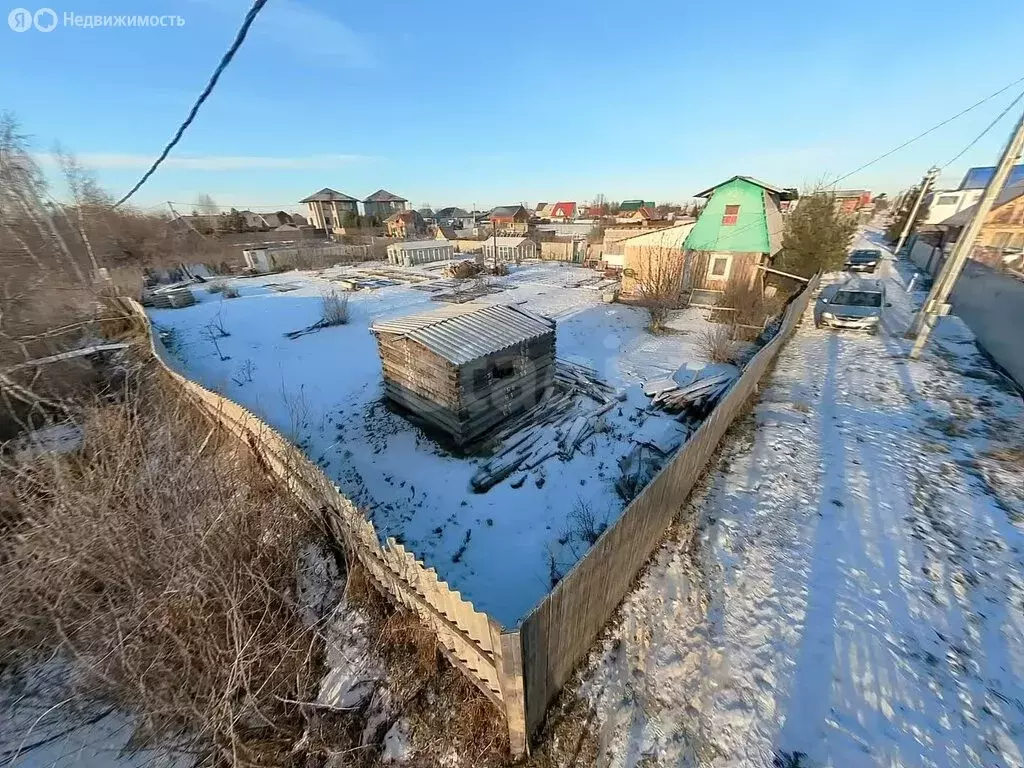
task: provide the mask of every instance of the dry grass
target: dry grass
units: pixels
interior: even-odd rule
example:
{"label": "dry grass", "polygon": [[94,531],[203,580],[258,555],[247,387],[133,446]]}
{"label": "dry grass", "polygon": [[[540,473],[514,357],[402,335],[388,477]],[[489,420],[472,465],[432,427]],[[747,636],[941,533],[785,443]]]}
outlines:
{"label": "dry grass", "polygon": [[240,295],[238,288],[232,285],[225,285],[221,292],[222,298],[229,299],[238,298]]}
{"label": "dry grass", "polygon": [[349,311],[348,294],[344,293],[340,294],[335,289],[329,289],[324,292],[321,297],[322,305],[322,321],[325,326],[335,326],[347,324],[349,320]]}
{"label": "dry grass", "polygon": [[785,302],[784,297],[777,294],[772,297],[765,297],[759,286],[750,286],[737,283],[731,283],[727,287],[720,301],[720,306],[736,309],[735,313],[729,313],[729,322],[750,326],[762,326],[768,318],[775,316],[780,312]]}
{"label": "dry grass", "polygon": [[697,341],[699,353],[708,363],[733,363],[737,353],[737,343],[731,339],[731,327],[723,324],[716,324],[700,332]]}
{"label": "dry grass", "polygon": [[318,644],[315,633],[304,625],[294,597],[297,552],[312,523],[283,490],[271,484],[247,451],[232,438],[219,432],[159,381],[148,379],[135,383],[120,404],[94,407],[85,414],[85,444],[79,455],[44,457],[31,464],[3,464],[0,486],[0,657],[5,665],[28,665],[57,651],[74,660],[98,696],[137,715],[136,743],[209,755],[206,762],[240,765],[288,765],[302,755],[291,753],[306,726],[303,709],[291,703],[313,697]]}

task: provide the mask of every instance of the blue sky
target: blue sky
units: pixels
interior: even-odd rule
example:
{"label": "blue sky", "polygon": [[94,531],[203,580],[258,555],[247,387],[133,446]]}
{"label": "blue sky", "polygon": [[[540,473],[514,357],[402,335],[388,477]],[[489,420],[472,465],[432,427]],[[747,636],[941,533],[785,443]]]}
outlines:
{"label": "blue sky", "polygon": [[[781,2],[647,2],[635,7],[616,2],[524,4],[409,0],[375,3],[328,0],[270,0],[245,44],[174,154],[133,200],[142,207],[173,200],[188,204],[202,191],[226,206],[283,207],[326,185],[360,198],[383,186],[419,204],[481,206],[518,201],[646,198],[679,201],[737,172],[787,186],[800,186],[850,170],[1024,74],[1019,54],[1024,36],[1024,14],[1008,13],[1014,2],[901,0],[875,8],[865,3]],[[32,30],[20,34],[0,25],[0,108],[13,110],[41,152],[59,142],[96,168],[102,184],[118,196],[130,187],[180,123],[242,21],[249,0],[72,0],[51,4],[57,14],[180,14],[184,27]],[[948,161],[1024,88],[1024,84],[841,185],[894,191],[915,181],[931,163]],[[953,187],[968,165],[992,164],[1013,122],[1009,116],[942,177]]]}

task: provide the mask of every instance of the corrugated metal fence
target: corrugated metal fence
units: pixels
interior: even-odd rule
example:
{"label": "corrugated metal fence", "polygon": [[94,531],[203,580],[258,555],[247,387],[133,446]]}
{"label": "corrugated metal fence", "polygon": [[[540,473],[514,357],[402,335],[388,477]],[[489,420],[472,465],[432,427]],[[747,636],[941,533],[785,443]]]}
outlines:
{"label": "corrugated metal fence", "polygon": [[527,731],[532,734],[542,724],[546,709],[573,672],[621,600],[631,588],[638,573],[702,475],[721,438],[754,392],[769,366],[798,323],[818,282],[817,276],[787,307],[778,334],[749,361],[741,376],[692,437],[630,505],[587,554],[530,613],[520,627],[526,700]]}

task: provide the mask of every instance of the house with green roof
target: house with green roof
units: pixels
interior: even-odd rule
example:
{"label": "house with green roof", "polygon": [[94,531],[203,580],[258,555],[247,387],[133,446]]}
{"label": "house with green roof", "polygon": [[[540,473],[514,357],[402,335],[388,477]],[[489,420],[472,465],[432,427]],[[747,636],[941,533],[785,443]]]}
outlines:
{"label": "house with green roof", "polygon": [[781,249],[782,235],[782,202],[796,200],[798,195],[795,189],[780,188],[748,176],[735,176],[694,196],[708,200],[685,242],[684,248],[699,255],[689,259],[693,271],[688,282],[694,287],[723,292],[727,286],[738,282],[751,286],[763,283],[763,272],[758,266],[767,266]]}
{"label": "house with green roof", "polygon": [[645,207],[654,209],[655,205],[655,202],[646,202],[641,199],[636,200],[628,200],[622,201],[619,205],[619,211],[624,212],[635,211],[641,208]]}

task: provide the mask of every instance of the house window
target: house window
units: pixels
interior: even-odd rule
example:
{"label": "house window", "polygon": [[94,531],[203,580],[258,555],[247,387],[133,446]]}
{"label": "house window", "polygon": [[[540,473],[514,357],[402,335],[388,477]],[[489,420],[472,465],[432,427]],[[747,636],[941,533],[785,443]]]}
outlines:
{"label": "house window", "polygon": [[955,205],[958,201],[958,196],[954,195],[945,195],[937,198],[936,203],[938,205]]}
{"label": "house window", "polygon": [[732,255],[716,255],[711,257],[709,269],[709,277],[716,279],[723,280],[728,279],[731,269]]}
{"label": "house window", "polygon": [[740,206],[738,205],[726,205],[724,214],[722,220],[722,226],[733,226],[737,223]]}
{"label": "house window", "polygon": [[1006,246],[1012,233],[1006,232],[998,232],[994,234],[991,243],[992,247],[1001,248]]}

